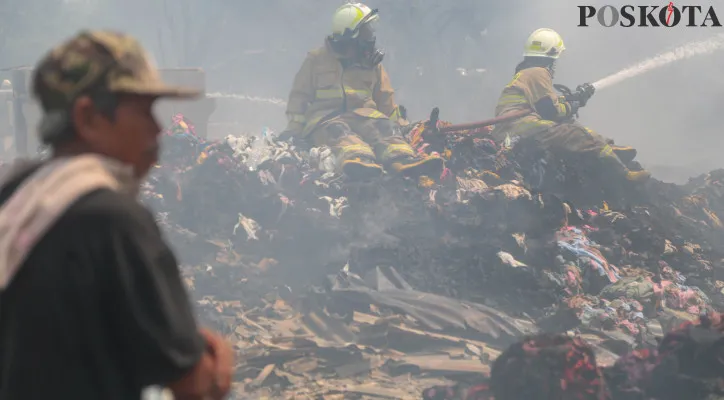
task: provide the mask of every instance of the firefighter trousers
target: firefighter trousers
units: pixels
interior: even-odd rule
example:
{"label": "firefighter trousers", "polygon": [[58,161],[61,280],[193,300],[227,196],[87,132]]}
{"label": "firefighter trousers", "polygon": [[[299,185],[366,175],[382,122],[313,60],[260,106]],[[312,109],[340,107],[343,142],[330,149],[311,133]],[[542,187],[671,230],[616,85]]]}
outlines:
{"label": "firefighter trousers", "polygon": [[564,123],[556,125],[543,132],[536,135],[536,139],[546,148],[555,149],[575,154],[602,156],[606,156],[612,154],[612,149],[608,141],[602,136],[578,123]]}
{"label": "firefighter trousers", "polygon": [[590,129],[575,121],[558,123],[552,121],[537,119],[525,118],[510,127],[507,131],[513,136],[518,136],[522,139],[531,139],[539,143],[541,147],[562,155],[580,155],[602,157],[611,155],[613,151],[611,145],[613,141],[607,139]]}
{"label": "firefighter trousers", "polygon": [[387,118],[380,118],[364,117],[354,113],[347,113],[324,123],[310,134],[310,142],[315,146],[327,145],[332,148],[337,159],[338,166],[342,165],[344,161],[358,159],[369,162],[373,162],[387,165],[398,160],[415,157],[415,153],[411,146],[400,136],[393,136],[393,123]]}
{"label": "firefighter trousers", "polygon": [[532,117],[525,117],[507,126],[501,126],[493,130],[493,137],[497,140],[503,140],[506,135],[517,136],[524,140],[532,140],[541,148],[545,149],[562,158],[572,158],[581,160],[586,164],[601,168],[605,171],[611,171],[617,175],[625,175],[627,179],[634,180],[644,176],[644,173],[634,177],[629,170],[629,164],[636,156],[635,148],[615,146],[613,140],[607,139],[588,128],[575,121],[557,123]]}

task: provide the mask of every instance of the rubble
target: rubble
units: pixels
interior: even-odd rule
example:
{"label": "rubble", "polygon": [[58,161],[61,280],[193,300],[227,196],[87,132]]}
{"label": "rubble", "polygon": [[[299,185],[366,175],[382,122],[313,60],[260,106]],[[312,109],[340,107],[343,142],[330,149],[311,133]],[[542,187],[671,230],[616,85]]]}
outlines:
{"label": "rubble", "polygon": [[158,220],[182,261],[184,278],[198,307],[200,320],[222,331],[238,350],[240,363],[235,378],[234,398],[420,398],[423,389],[452,381],[473,383],[507,345],[524,335],[541,331],[578,333],[595,346],[601,364],[612,364],[619,355],[650,343],[676,323],[724,305],[724,213],[724,170],[714,171],[680,186],[653,181],[643,188],[605,186],[588,167],[573,160],[567,164],[522,142],[494,143],[484,129],[441,136],[423,123],[413,124],[406,134],[419,152],[436,152],[448,159],[446,172],[432,180],[416,181],[390,176],[368,183],[347,183],[334,172],[334,157],[328,148],[307,149],[278,141],[266,134],[259,138],[229,137],[211,143],[196,136],[189,122],[178,116],[165,136],[163,161],[144,185],[143,201],[157,212]]}

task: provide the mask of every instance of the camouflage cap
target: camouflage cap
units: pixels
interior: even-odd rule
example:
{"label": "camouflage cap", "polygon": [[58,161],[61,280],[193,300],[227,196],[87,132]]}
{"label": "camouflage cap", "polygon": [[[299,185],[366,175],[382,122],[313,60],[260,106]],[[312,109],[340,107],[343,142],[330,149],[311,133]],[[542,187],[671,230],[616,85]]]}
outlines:
{"label": "camouflage cap", "polygon": [[128,35],[111,31],[84,31],[51,50],[36,66],[33,79],[33,94],[40,102],[45,111],[67,110],[77,97],[92,90],[103,90],[114,93],[138,94],[161,97],[184,98],[196,97],[202,93],[198,90],[171,86],[162,82],[158,70],[153,64],[149,56],[137,40]]}

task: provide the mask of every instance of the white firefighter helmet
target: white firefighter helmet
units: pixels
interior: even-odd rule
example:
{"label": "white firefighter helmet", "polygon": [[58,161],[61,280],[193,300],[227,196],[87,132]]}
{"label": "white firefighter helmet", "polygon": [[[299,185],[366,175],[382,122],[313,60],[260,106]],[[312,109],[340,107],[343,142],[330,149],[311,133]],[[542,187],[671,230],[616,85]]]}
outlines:
{"label": "white firefighter helmet", "polygon": [[526,42],[524,56],[529,57],[546,57],[554,59],[558,59],[560,55],[565,49],[562,37],[554,30],[547,28],[542,28],[533,32],[528,38]]}
{"label": "white firefighter helmet", "polygon": [[343,36],[345,35],[349,38],[356,38],[359,34],[359,29],[361,25],[375,21],[379,19],[376,11],[361,3],[347,3],[338,8],[335,12],[332,21],[332,32],[334,36]]}

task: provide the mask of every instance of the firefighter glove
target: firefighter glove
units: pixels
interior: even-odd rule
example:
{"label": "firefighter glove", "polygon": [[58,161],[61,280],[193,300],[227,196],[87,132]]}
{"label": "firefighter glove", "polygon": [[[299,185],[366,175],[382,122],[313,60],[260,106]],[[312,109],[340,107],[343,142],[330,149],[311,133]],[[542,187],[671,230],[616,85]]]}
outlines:
{"label": "firefighter glove", "polygon": [[398,106],[400,117],[401,118],[406,120],[408,116],[407,115],[407,110],[405,106],[401,105]]}
{"label": "firefighter glove", "polygon": [[580,101],[580,107],[584,107],[587,103],[588,100],[592,97],[595,92],[595,87],[589,83],[584,83],[586,84],[579,85],[576,90],[575,94],[576,100]]}

